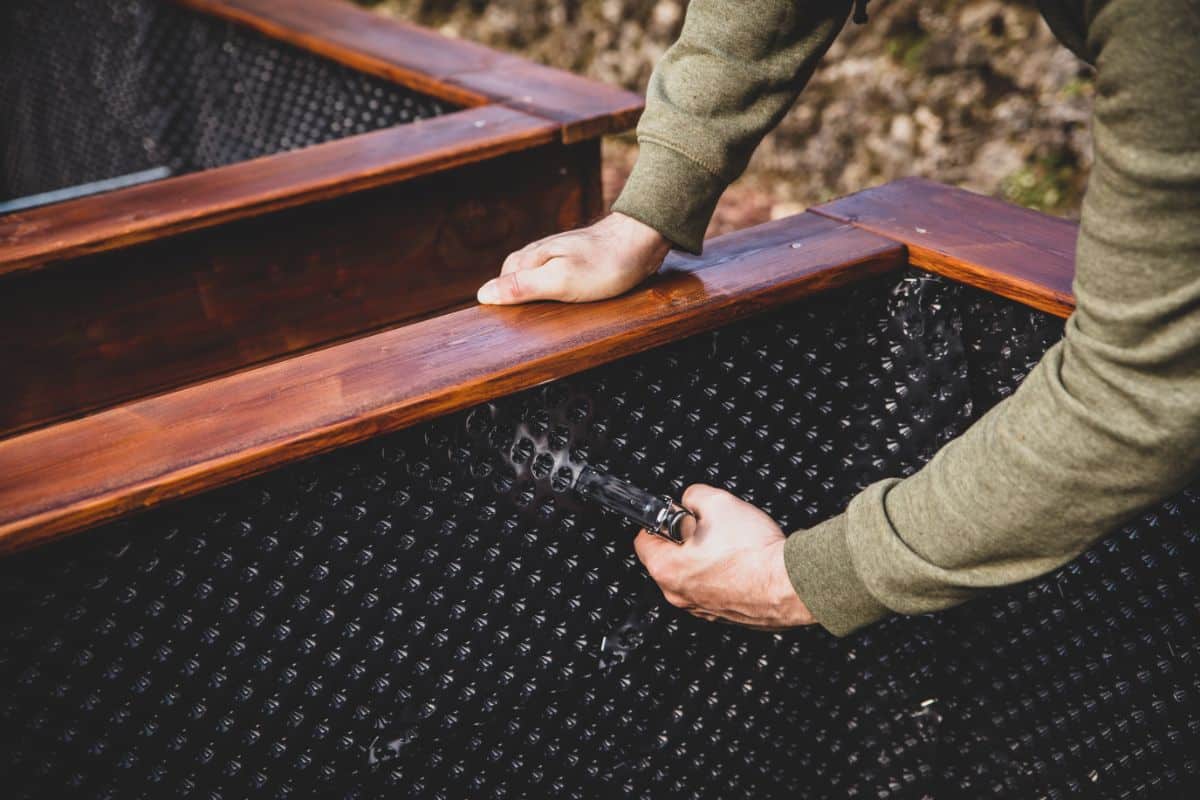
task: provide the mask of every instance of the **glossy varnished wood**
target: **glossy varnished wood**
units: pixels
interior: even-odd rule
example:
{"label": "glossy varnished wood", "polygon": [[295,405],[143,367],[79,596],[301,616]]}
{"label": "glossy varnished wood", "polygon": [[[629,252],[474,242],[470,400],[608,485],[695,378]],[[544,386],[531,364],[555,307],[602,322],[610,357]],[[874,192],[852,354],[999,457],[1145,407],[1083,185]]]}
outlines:
{"label": "glossy varnished wood", "polygon": [[903,266],[904,248],[873,234],[808,213],[712,241],[703,258],[672,258],[665,272],[629,295],[585,306],[542,303],[510,308],[472,307],[140,401],[0,441],[0,550],[11,551],[175,498],[187,496],[310,455],[410,425],[728,323],[802,297]]}
{"label": "glossy varnished wood", "polygon": [[911,264],[1065,318],[1075,307],[1072,285],[1078,224],[970,192],[918,178],[909,178],[872,188],[812,209],[816,213],[866,229],[906,245]]}
{"label": "glossy varnished wood", "polygon": [[444,172],[86,258],[71,263],[9,276],[0,292],[0,359],[7,387],[0,395],[0,437],[124,401],[293,354],[473,300],[477,287],[497,273],[505,255],[535,239],[588,222],[598,211],[600,156],[597,141],[573,145],[551,144]]}
{"label": "glossy varnished wood", "polygon": [[643,99],[635,94],[572,74],[512,57],[490,68],[455,74],[449,78],[449,83],[486,94],[492,101],[561,123],[562,141],[571,143],[625,130],[635,125],[643,109]]}
{"label": "glossy varnished wood", "polygon": [[437,97],[468,106],[490,103],[505,104],[560,123],[563,141],[570,143],[631,127],[642,110],[642,99],[633,93],[457,39],[355,7],[345,0],[177,0],[187,6],[252,27],[266,35],[315,52],[359,70],[389,79]]}
{"label": "glossy varnished wood", "polygon": [[557,141],[560,137],[559,124],[501,106],[485,106],[461,112],[206,171],[0,217],[0,277],[69,258],[95,253],[394,183]]}

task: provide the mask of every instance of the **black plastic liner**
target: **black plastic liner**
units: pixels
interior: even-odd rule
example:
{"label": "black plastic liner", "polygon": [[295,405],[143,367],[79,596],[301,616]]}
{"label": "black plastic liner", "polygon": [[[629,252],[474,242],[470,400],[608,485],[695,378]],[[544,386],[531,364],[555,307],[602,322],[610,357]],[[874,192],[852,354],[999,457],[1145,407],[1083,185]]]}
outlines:
{"label": "black plastic liner", "polygon": [[911,472],[1013,387],[1061,333],[1062,322],[988,295],[911,272],[835,293],[87,533],[0,563],[0,725],[9,740],[0,752],[0,776],[11,797],[82,797],[743,798],[1171,798],[1195,796],[1200,760],[1200,493],[1186,491],[1047,577],[934,616],[892,619],[841,641],[816,628],[775,635],[701,622],[666,605],[631,553],[631,529],[579,506],[559,491],[572,464],[595,462],[650,489],[677,494],[694,480],[721,485],[768,509],[788,530],[827,518],[869,481]]}
{"label": "black plastic liner", "polygon": [[203,170],[439,115],[454,109],[450,105],[266,37],[248,29],[182,8],[169,0],[8,0],[0,5],[0,201],[166,166],[175,174]]}

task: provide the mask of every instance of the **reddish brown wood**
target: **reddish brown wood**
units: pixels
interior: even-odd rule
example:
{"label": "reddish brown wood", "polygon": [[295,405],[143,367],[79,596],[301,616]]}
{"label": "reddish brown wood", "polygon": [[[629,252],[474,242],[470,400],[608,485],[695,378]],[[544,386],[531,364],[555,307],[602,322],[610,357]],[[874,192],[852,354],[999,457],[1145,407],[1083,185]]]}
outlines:
{"label": "reddish brown wood", "polygon": [[175,498],[190,495],[297,459],[412,424],[660,345],[809,295],[903,266],[904,249],[875,235],[807,213],[712,241],[704,258],[673,258],[665,273],[624,297],[584,306],[543,303],[511,308],[473,307],[122,406],[0,441],[0,550],[11,551]]}
{"label": "reddish brown wood", "polygon": [[498,102],[560,123],[563,141],[569,143],[628,128],[635,122],[644,104],[638,95],[461,40],[457,40],[355,7],[344,0],[177,0],[188,6],[247,25],[273,38],[294,44],[359,70],[392,80],[437,97],[468,106]]}
{"label": "reddish brown wood", "polygon": [[1072,287],[1077,224],[991,198],[917,178],[909,178],[860,192],[813,209],[816,213],[863,228],[906,245],[911,264],[1065,318],[1075,309]]}
{"label": "reddish brown wood", "polygon": [[492,100],[535,115],[561,122],[563,142],[576,142],[627,129],[635,125],[643,109],[643,99],[638,95],[565,72],[522,60],[512,59],[485,69],[455,74],[449,80],[451,85],[459,85],[487,96]]}
{"label": "reddish brown wood", "polygon": [[422,178],[166,239],[8,278],[0,295],[0,346],[7,390],[0,392],[0,436],[323,345],[472,300],[479,285],[497,273],[505,255],[531,241],[586,222],[594,214],[600,156],[595,142],[567,146],[556,143]]}
{"label": "reddish brown wood", "polygon": [[557,124],[500,106],[486,106],[285,153],[14,214],[0,216],[0,276],[35,268],[45,263],[103,251],[393,183],[553,142],[560,136]]}

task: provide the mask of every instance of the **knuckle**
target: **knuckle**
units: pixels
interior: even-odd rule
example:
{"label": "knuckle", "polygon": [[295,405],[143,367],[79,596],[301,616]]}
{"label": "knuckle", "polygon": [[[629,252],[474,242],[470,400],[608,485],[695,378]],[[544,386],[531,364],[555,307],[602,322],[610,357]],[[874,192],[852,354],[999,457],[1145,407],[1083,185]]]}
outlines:
{"label": "knuckle", "polygon": [[523,298],[527,293],[526,287],[521,277],[521,272],[517,271],[510,274],[507,281],[507,294],[510,299],[518,300]]}
{"label": "knuckle", "polygon": [[705,491],[708,487],[702,484],[693,484],[686,488],[681,498],[685,505],[691,505],[700,503],[704,497]]}
{"label": "knuckle", "polygon": [[713,488],[707,500],[710,505],[717,508],[727,509],[741,502],[736,496],[723,489]]}
{"label": "knuckle", "polygon": [[531,268],[535,262],[535,256],[528,248],[516,252],[510,256],[510,263],[508,267],[512,274]]}
{"label": "knuckle", "polygon": [[507,272],[523,269],[528,256],[528,249],[521,249],[512,253],[506,258],[502,269]]}
{"label": "knuckle", "polygon": [[682,498],[684,506],[696,512],[698,516],[711,515],[728,507],[729,501],[733,496],[723,490],[704,484],[697,484],[687,488]]}

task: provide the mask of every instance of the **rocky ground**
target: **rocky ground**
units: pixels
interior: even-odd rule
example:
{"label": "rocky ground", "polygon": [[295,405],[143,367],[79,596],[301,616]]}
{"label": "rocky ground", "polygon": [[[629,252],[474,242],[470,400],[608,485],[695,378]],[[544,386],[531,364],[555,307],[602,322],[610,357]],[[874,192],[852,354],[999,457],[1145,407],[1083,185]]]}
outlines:
{"label": "rocky ground", "polygon": [[[1090,161],[1088,118],[1092,92],[1091,71],[1057,43],[1029,0],[873,0],[867,26],[848,24],[794,109],[761,146],[745,176],[724,196],[710,235],[799,211],[811,204],[904,175],[923,175],[1061,215],[1076,216]],[[643,91],[654,63],[679,33],[686,0],[368,0],[377,10],[599,79]],[[628,135],[606,142],[606,192],[614,198],[637,155],[635,141]]]}

